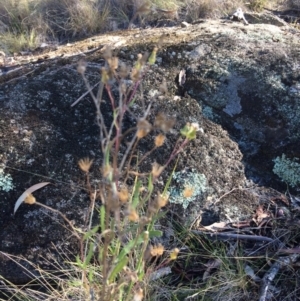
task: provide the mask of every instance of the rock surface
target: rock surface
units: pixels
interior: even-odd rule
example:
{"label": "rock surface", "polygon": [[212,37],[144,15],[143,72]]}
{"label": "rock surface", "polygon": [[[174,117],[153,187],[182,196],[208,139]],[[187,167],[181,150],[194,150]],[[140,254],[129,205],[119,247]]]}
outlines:
{"label": "rock surface", "polygon": [[[102,48],[106,45],[111,45],[121,61],[132,67],[138,53],[149,51],[159,42],[160,46],[156,64],[147,73],[143,81],[144,101],[148,104],[154,97],[150,120],[160,111],[177,120],[175,127],[167,137],[166,145],[153,153],[143,167],[147,172],[151,163],[157,161],[162,164],[166,162],[179,136],[179,130],[188,122],[198,122],[203,131],[198,132],[197,137],[180,155],[176,170],[184,181],[194,174],[205,175],[204,188],[191,201],[185,210],[181,204],[169,204],[170,211],[189,226],[197,221],[207,225],[220,220],[242,220],[251,215],[255,207],[269,197],[275,197],[281,193],[268,187],[273,187],[279,190],[286,187],[272,171],[274,158],[284,153],[291,158],[300,158],[299,146],[300,104],[300,70],[299,33],[286,26],[279,27],[267,24],[253,24],[245,25],[228,21],[206,21],[184,28],[180,27],[126,31],[100,36],[66,47],[61,47],[46,54],[14,58],[17,65],[7,67],[0,78],[0,163],[5,167],[4,172],[12,177],[13,189],[7,192],[0,189],[0,274],[13,283],[24,284],[32,278],[21,266],[9,259],[6,254],[24,257],[17,261],[34,274],[39,273],[25,261],[30,261],[44,269],[51,269],[55,260],[63,264],[62,251],[75,256],[78,252],[77,243],[60,217],[44,209],[23,204],[14,217],[13,210],[15,202],[25,189],[39,182],[49,181],[53,184],[34,193],[38,201],[61,211],[78,227],[83,229],[89,204],[84,188],[84,177],[77,166],[78,159],[89,156],[95,160],[92,172],[93,185],[97,185],[100,178],[99,166],[102,158],[99,145],[94,106],[89,96],[84,97],[75,107],[70,107],[86,90],[82,79],[76,70],[78,60],[83,57],[88,61],[87,74],[93,86],[99,80],[99,69],[104,64]],[[153,142],[153,136],[148,136],[141,144],[139,151],[145,152]],[[111,119],[110,105],[104,94],[103,111],[107,120]],[[167,81],[168,90],[166,94],[156,97],[163,78]],[[181,69],[186,69],[186,82],[180,86],[178,82],[178,75]],[[135,116],[142,116],[141,102],[139,99],[134,109]],[[125,126],[129,128],[135,125],[136,119],[128,117]],[[174,181],[178,187],[177,193],[181,193],[180,181]],[[254,183],[267,186],[258,188]],[[166,171],[171,172],[173,165]]]}

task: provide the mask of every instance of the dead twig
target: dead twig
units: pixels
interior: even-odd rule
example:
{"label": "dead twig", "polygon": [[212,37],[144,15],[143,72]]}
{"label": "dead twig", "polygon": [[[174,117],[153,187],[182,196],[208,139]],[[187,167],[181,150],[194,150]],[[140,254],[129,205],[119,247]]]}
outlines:
{"label": "dead twig", "polygon": [[233,239],[238,240],[243,240],[258,241],[275,242],[275,240],[271,238],[263,236],[249,235],[234,233],[208,233],[201,231],[196,230],[192,230],[192,233],[199,235],[203,234],[211,237],[215,237],[216,239],[225,240]]}
{"label": "dead twig", "polygon": [[268,292],[271,286],[271,283],[274,279],[281,268],[286,266],[296,261],[300,256],[300,254],[292,254],[291,256],[283,257],[278,258],[276,262],[272,265],[268,272],[263,276],[262,282],[259,301],[266,301]]}

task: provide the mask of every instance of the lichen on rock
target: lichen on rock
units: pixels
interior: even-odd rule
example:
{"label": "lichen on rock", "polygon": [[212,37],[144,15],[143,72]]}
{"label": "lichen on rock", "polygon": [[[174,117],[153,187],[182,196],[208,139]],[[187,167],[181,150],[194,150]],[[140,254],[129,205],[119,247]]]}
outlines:
{"label": "lichen on rock", "polygon": [[[171,188],[169,194],[170,192],[169,203],[181,204],[185,210],[191,202],[195,201],[197,197],[201,196],[207,189],[207,181],[205,175],[198,173],[194,170],[189,171],[183,170],[184,171],[175,172],[173,175],[174,184]],[[189,193],[185,193],[187,189],[191,191]]]}
{"label": "lichen on rock", "polygon": [[273,161],[275,164],[273,170],[273,172],[277,175],[284,181],[292,187],[297,187],[300,183],[300,165],[297,161],[297,159],[289,160],[291,159],[287,158],[285,154],[281,154],[283,155],[280,157],[276,157]]}
{"label": "lichen on rock", "polygon": [[2,190],[6,192],[8,192],[14,188],[11,175],[5,173],[3,168],[0,167],[0,190]]}

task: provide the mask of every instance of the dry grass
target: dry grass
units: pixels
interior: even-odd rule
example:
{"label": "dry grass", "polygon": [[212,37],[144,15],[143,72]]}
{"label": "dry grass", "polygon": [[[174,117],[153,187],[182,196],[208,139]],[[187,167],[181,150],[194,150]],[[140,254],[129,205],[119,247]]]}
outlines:
{"label": "dry grass", "polygon": [[223,17],[229,15],[238,7],[243,7],[242,2],[238,0],[234,2],[230,1],[214,0],[186,0],[187,13],[187,17],[189,21],[193,21],[202,18],[218,18]]}
{"label": "dry grass", "polygon": [[105,0],[94,1],[88,0],[79,1],[77,0],[41,0],[39,6],[39,10],[44,20],[54,37],[61,39],[70,39],[76,37],[82,37],[102,32],[107,28],[107,24],[110,13],[110,9],[109,2]]}
{"label": "dry grass", "polygon": [[[293,8],[298,9],[300,6],[299,0],[282,1],[276,0],[271,1],[263,0],[236,0],[232,1],[226,0],[169,0],[165,1],[159,0],[50,0],[2,0],[0,3],[0,35],[1,39],[0,48],[6,52],[18,52],[22,50],[30,50],[36,47],[43,42],[65,42],[70,40],[89,36],[111,30],[122,29],[127,28],[131,21],[141,24],[147,24],[161,18],[169,18],[164,14],[157,13],[157,9],[173,11],[171,10],[177,10],[181,18],[190,22],[202,18],[218,18],[228,16],[239,7],[246,10],[260,11],[266,6],[270,9],[276,8],[283,5],[287,8]],[[140,9],[147,6],[146,10]]]}

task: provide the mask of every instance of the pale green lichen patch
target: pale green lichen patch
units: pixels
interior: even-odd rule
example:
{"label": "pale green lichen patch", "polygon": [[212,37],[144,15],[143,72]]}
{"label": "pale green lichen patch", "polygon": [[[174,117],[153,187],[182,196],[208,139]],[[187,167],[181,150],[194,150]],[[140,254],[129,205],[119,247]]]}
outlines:
{"label": "pale green lichen patch", "polygon": [[4,169],[0,167],[0,190],[2,190],[6,192],[8,192],[13,189],[13,184],[11,175],[4,173]]}
{"label": "pale green lichen patch", "polygon": [[198,173],[194,171],[185,171],[175,172],[173,176],[173,184],[170,190],[169,195],[170,193],[169,201],[170,203],[181,204],[186,210],[190,203],[194,201],[200,196],[207,190],[207,181],[205,175]]}
{"label": "pale green lichen patch", "polygon": [[274,173],[278,176],[284,181],[292,187],[297,187],[300,183],[300,164],[296,161],[299,159],[295,159],[291,160],[288,157],[287,159],[285,154],[281,154],[283,155],[281,157],[277,157],[272,161],[276,163],[275,164],[273,170]]}

